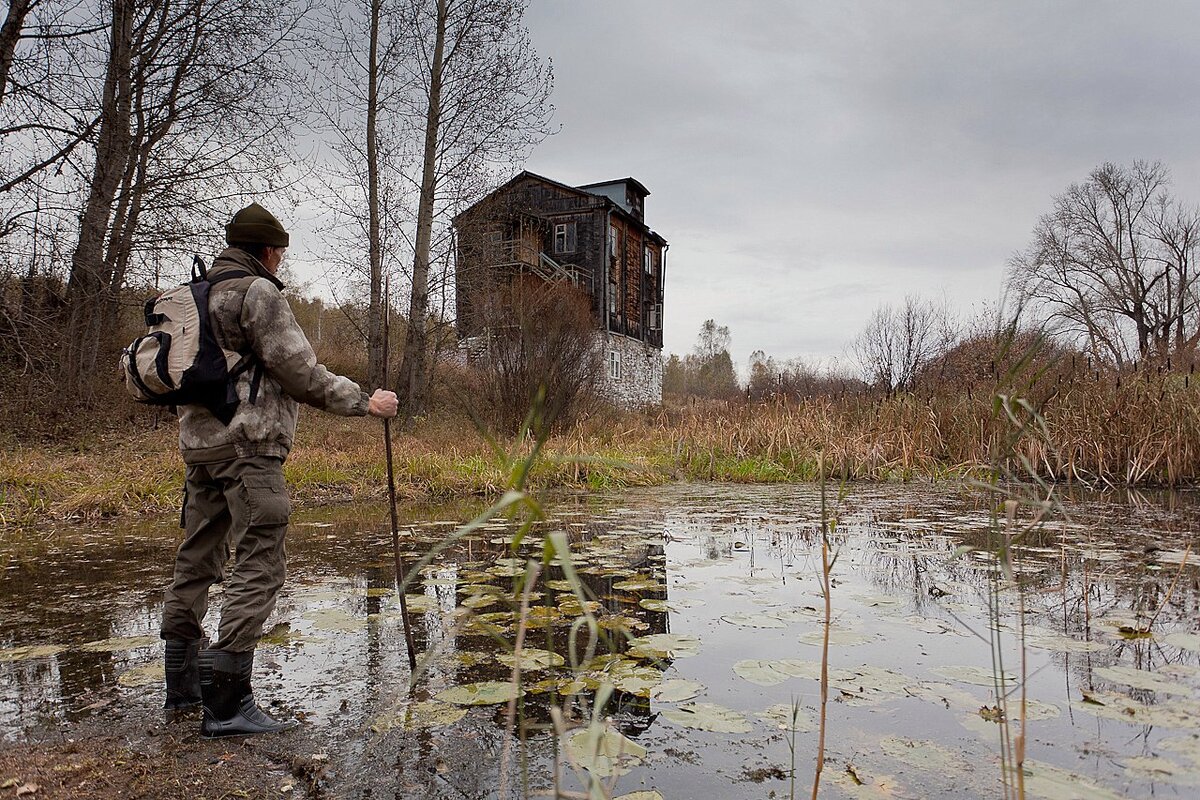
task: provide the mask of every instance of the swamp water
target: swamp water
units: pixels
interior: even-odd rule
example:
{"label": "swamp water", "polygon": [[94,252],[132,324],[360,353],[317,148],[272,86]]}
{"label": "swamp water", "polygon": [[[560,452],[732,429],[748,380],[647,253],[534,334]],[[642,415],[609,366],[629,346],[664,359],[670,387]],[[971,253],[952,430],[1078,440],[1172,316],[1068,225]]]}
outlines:
{"label": "swamp water", "polygon": [[[384,508],[338,507],[296,514],[289,538],[289,578],[256,659],[256,688],[305,723],[271,745],[308,753],[324,765],[319,789],[328,797],[531,797],[554,786],[581,792],[589,774],[599,779],[592,796],[671,799],[810,796],[818,734],[824,606],[821,590],[821,497],[813,486],[748,487],[700,484],[555,499],[547,508],[551,519],[511,557],[508,526],[499,519],[441,553],[406,593],[419,653],[427,663],[411,695]],[[1016,574],[1024,589],[993,591],[999,571],[991,554],[962,547],[987,547],[993,524],[988,499],[952,487],[856,486],[829,507],[836,520],[823,798],[1001,798],[1002,707],[1007,706],[1010,738],[1018,734],[1022,674],[1026,692],[1025,795],[1044,798],[1200,797],[1200,553],[1187,554],[1200,518],[1196,497],[1073,500],[1015,550]],[[0,549],[0,742],[52,739],[102,728],[117,735],[146,724],[161,706],[160,596],[179,534],[166,519],[127,527],[3,533]],[[517,622],[512,582],[550,531],[565,531],[586,602],[581,604],[560,565],[551,564],[533,585],[525,632],[517,731],[506,724]],[[410,563],[479,508],[409,509],[403,538]],[[602,698],[608,727],[554,734],[552,707],[578,716]],[[576,623],[586,606],[601,632],[592,653],[587,627]],[[998,702],[996,675],[1003,671],[1008,703]]]}

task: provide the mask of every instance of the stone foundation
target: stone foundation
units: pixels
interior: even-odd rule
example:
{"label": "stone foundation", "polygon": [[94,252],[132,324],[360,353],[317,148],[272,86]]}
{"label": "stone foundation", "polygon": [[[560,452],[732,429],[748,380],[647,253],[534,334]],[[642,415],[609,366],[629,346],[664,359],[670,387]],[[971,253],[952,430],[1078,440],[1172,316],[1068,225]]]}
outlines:
{"label": "stone foundation", "polygon": [[608,332],[598,334],[598,345],[601,349],[601,374],[597,383],[597,391],[600,396],[616,405],[629,408],[637,408],[662,404],[663,363],[661,349],[636,339]]}

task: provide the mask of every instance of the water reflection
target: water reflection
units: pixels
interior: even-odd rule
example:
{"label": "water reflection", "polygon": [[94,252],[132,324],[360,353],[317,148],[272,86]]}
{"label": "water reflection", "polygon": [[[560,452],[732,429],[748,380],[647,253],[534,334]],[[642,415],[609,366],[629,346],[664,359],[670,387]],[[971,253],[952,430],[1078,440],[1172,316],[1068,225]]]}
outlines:
{"label": "water reflection", "polygon": [[[760,780],[788,763],[788,736],[754,714],[792,700],[814,712],[818,687],[804,666],[819,658],[821,504],[817,487],[698,486],[626,492],[612,497],[568,497],[551,504],[552,517],[513,555],[510,525],[499,520],[444,552],[408,590],[416,646],[427,662],[414,701],[425,702],[450,687],[508,679],[512,666],[498,660],[517,635],[516,594],[527,557],[540,558],[542,535],[565,531],[586,599],[602,629],[594,643],[574,624],[581,611],[561,564],[551,563],[539,577],[527,621],[526,646],[564,656],[564,666],[526,668],[518,724],[510,737],[504,704],[475,708],[451,725],[407,731],[394,726],[412,703],[384,509],[376,507],[332,508],[299,516],[289,537],[290,577],[262,646],[259,668],[263,694],[304,715],[307,735],[329,756],[329,785],[341,796],[494,797],[499,791],[498,765],[506,749],[513,754],[510,795],[546,786],[556,757],[549,708],[563,703],[580,714],[593,700],[599,667],[635,663],[704,685],[696,701],[729,708],[752,723],[751,734],[728,736],[681,727],[660,715],[688,701],[651,700],[644,673],[628,675],[606,709],[620,731],[652,752],[620,785],[654,787],[669,796],[761,797]],[[1198,507],[1188,495],[1066,495],[1067,516],[1056,516],[1014,549],[1014,567],[1023,591],[1001,590],[996,613],[986,611],[999,580],[992,502],[986,497],[930,487],[864,486],[835,503],[832,672],[842,677],[830,710],[830,774],[887,775],[925,797],[994,796],[996,770],[980,766],[971,780],[940,774],[897,755],[896,741],[936,742],[975,765],[995,762],[998,726],[977,713],[996,702],[987,681],[974,684],[966,668],[991,669],[989,640],[999,635],[1011,670],[1024,632],[1029,698],[1037,701],[1030,757],[1074,772],[1124,796],[1188,797],[1189,751],[1170,762],[1179,773],[1138,771],[1136,757],[1168,751],[1192,707],[1200,720],[1200,649],[1194,643],[1200,611],[1200,557],[1182,556],[1195,537]],[[8,741],[157,706],[160,645],[136,638],[155,634],[178,533],[166,522],[119,530],[100,528],[15,535],[0,542],[0,734]],[[479,508],[470,504],[447,508],[411,508],[403,521],[410,563]],[[656,659],[627,660],[631,638],[670,634],[699,638],[699,656],[667,650]],[[791,658],[775,684],[746,679],[758,663]],[[810,765],[814,744],[806,733],[796,740],[797,764]],[[1156,717],[1154,709],[1169,709],[1183,717]],[[99,650],[83,644],[117,639]]]}

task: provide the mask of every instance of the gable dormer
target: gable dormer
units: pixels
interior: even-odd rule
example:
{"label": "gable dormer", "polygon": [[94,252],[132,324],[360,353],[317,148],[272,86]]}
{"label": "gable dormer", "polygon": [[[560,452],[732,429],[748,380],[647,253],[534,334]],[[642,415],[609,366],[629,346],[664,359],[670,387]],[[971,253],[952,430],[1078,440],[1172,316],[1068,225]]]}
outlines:
{"label": "gable dormer", "polygon": [[650,193],[640,182],[630,177],[621,179],[576,187],[592,194],[606,197],[610,199],[639,221],[644,222],[644,200]]}

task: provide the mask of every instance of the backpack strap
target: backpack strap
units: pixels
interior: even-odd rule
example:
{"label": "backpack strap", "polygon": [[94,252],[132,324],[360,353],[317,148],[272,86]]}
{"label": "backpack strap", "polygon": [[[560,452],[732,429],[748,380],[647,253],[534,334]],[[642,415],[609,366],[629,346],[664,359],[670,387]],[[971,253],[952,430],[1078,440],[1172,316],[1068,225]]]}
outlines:
{"label": "backpack strap", "polygon": [[[251,352],[245,352],[229,373],[227,406],[236,407],[236,396],[233,387],[237,380],[244,372],[253,369],[248,400],[251,404],[255,404],[257,399],[264,369],[260,360]],[[262,277],[243,269],[237,268],[218,269],[215,274],[205,278],[211,287],[221,282],[246,278],[253,278]],[[228,414],[229,420],[218,417],[227,426],[232,418],[232,410]]]}
{"label": "backpack strap", "polygon": [[203,278],[211,285],[226,281],[249,277],[256,277],[248,271],[237,269],[229,269],[231,270],[220,271],[211,277]]}

